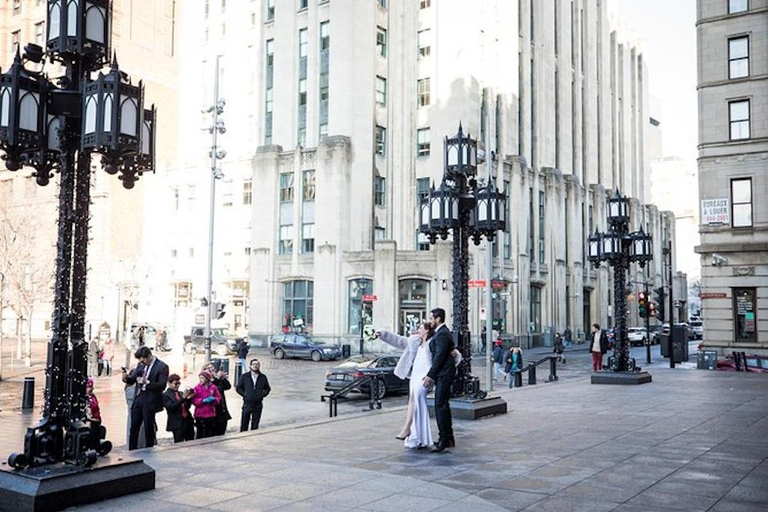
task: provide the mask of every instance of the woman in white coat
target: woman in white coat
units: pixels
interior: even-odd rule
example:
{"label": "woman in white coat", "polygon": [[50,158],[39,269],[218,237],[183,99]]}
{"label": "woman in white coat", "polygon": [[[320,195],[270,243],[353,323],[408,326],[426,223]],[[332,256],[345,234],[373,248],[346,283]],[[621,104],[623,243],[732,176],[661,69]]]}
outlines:
{"label": "woman in white coat", "polygon": [[[385,343],[404,350],[393,373],[401,379],[410,378],[408,411],[405,423],[400,433],[396,438],[403,441],[406,448],[422,448],[431,446],[433,441],[426,398],[428,389],[423,386],[422,381],[431,368],[432,362],[432,355],[429,345],[429,340],[434,333],[430,322],[423,322],[416,333],[407,338],[386,330],[377,331],[377,336]],[[455,348],[452,353],[457,365],[461,360],[461,354]]]}

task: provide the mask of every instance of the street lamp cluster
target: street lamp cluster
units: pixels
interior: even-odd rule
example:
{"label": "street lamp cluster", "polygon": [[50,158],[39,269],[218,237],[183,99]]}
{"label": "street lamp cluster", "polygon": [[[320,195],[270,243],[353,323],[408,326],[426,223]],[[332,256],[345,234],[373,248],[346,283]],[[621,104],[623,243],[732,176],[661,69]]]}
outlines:
{"label": "street lamp cluster", "polygon": [[[103,433],[92,432],[86,422],[87,341],[85,337],[85,312],[91,159],[98,152],[106,173],[117,174],[125,187],[130,189],[141,174],[154,169],[155,131],[155,108],[144,109],[142,82],[134,86],[127,75],[119,69],[116,57],[112,57],[110,71],[91,77],[110,62],[111,0],[49,0],[47,7],[47,33],[46,50],[35,44],[27,44],[22,57],[17,47],[12,67],[0,76],[0,149],[7,168],[14,172],[25,166],[32,167],[38,185],[47,185],[56,170],[60,173],[59,211],[52,337],[48,346],[44,412],[41,421],[29,429],[24,440],[24,453],[12,454],[8,462],[14,469],[64,461],[84,466],[93,465],[98,455],[109,453],[112,444],[102,439]],[[24,64],[33,63],[43,68],[45,57],[62,65],[63,76],[50,77],[43,72],[27,69]]]}
{"label": "street lamp cluster", "polygon": [[452,270],[453,290],[453,327],[454,341],[464,359],[459,366],[457,380],[453,390],[455,396],[483,397],[485,393],[479,390],[479,380],[471,375],[471,347],[468,320],[468,296],[469,238],[478,246],[483,235],[489,242],[494,239],[497,231],[506,229],[506,199],[504,193],[497,189],[490,175],[485,184],[477,181],[477,141],[464,133],[460,124],[458,132],[454,137],[444,139],[445,168],[442,182],[439,188],[432,187],[421,199],[419,229],[434,245],[438,237],[445,241],[451,232],[453,238]]}
{"label": "street lamp cluster", "polygon": [[626,289],[626,276],[630,263],[637,262],[642,269],[648,261],[652,260],[652,237],[644,233],[643,228],[636,232],[629,233],[629,198],[621,195],[617,189],[609,199],[607,217],[609,228],[605,233],[596,231],[588,238],[589,260],[596,269],[603,261],[614,267],[614,355],[608,359],[608,368],[616,372],[638,371],[634,359],[629,359],[629,348],[626,319],[627,312]]}

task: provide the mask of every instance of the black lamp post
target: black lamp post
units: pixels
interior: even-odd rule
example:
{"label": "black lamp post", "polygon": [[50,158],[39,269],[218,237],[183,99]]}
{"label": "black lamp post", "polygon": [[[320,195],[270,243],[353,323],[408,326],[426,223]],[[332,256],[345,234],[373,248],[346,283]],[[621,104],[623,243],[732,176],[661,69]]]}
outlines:
{"label": "black lamp post", "polygon": [[420,232],[428,236],[433,245],[439,237],[445,241],[450,231],[453,237],[452,273],[453,293],[453,315],[452,319],[454,342],[462,354],[463,360],[459,366],[457,380],[453,387],[453,395],[482,398],[486,395],[480,388],[479,379],[471,375],[471,348],[468,321],[468,290],[469,238],[473,239],[475,245],[479,245],[482,236],[493,241],[497,231],[506,229],[506,199],[504,193],[497,189],[490,177],[486,185],[477,182],[477,141],[464,133],[460,123],[458,133],[453,137],[445,139],[445,167],[442,184],[436,190],[434,186],[422,197],[420,207]]}
{"label": "black lamp post", "polygon": [[608,368],[615,372],[639,372],[634,359],[630,359],[626,320],[627,311],[626,294],[626,276],[630,262],[636,262],[643,268],[652,258],[652,238],[641,230],[633,233],[629,233],[629,225],[628,198],[621,195],[617,189],[608,200],[608,231],[603,233],[597,231],[588,238],[589,260],[596,269],[603,261],[614,267],[614,316],[615,320],[614,333],[614,354],[608,360]]}
{"label": "black lamp post", "polygon": [[[45,403],[42,420],[28,430],[24,440],[24,452],[10,455],[8,464],[15,469],[63,462],[81,467],[94,465],[99,455],[107,455],[112,444],[104,439],[104,432],[91,431],[86,421],[87,340],[85,334],[85,312],[90,193],[90,161],[99,152],[105,171],[118,177],[129,190],[141,174],[154,169],[155,109],[144,109],[142,84],[133,85],[113,56],[110,71],[91,77],[109,62],[111,30],[111,2],[107,0],[49,0],[47,8],[47,41],[45,52],[39,45],[27,44],[22,58],[18,49],[12,67],[0,77],[0,146],[7,169],[15,171],[24,166],[32,167],[38,184],[47,185],[55,170],[60,173],[59,209],[53,322],[46,367]],[[46,57],[64,68],[64,76],[52,77],[25,68],[25,62],[39,63]]]}

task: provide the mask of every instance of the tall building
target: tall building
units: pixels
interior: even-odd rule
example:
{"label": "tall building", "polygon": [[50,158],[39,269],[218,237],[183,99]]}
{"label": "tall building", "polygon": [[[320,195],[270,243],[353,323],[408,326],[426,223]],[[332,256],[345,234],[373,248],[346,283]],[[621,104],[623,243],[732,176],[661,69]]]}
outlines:
{"label": "tall building", "polygon": [[768,163],[768,4],[765,0],[699,0],[697,6],[699,131],[699,194],[701,201],[701,245],[697,246],[702,268],[701,296],[705,346],[723,353],[741,351],[768,354],[768,319],[766,313],[768,297],[768,207],[759,197],[765,198],[768,182],[765,171]]}
{"label": "tall building", "polygon": [[[674,217],[649,204],[647,134],[650,125],[647,66],[640,48],[611,28],[604,2],[596,0],[521,1],[485,0],[470,3],[448,0],[319,0],[239,2],[212,1],[184,4],[180,82],[201,86],[180,89],[179,161],[168,171],[166,196],[153,201],[155,216],[166,220],[153,226],[153,311],[182,330],[201,319],[200,298],[205,297],[211,168],[209,118],[199,110],[215,103],[216,62],[227,131],[218,140],[227,151],[215,189],[213,282],[217,301],[228,304],[224,323],[261,341],[298,316],[316,336],[348,343],[360,338],[361,317],[371,315],[374,325],[404,331],[409,321],[425,318],[433,306],[451,307],[451,241],[431,246],[417,232],[417,204],[431,185],[439,186],[443,171],[443,137],[455,135],[460,122],[479,142],[509,200],[509,228],[493,247],[493,304],[484,304],[484,293],[470,292],[470,330],[478,333],[483,309],[492,315],[500,330],[527,343],[548,343],[549,335],[568,326],[582,336],[591,323],[612,324],[612,272],[585,264],[585,239],[595,228],[605,229],[606,194],[617,188],[630,197],[633,227],[653,234],[656,256],[674,227]],[[654,287],[665,285],[660,255],[644,270],[632,267],[629,280]],[[485,279],[485,243],[472,252],[471,277]]]}
{"label": "tall building", "polygon": [[[88,251],[87,318],[90,334],[95,336],[101,324],[108,324],[111,334],[120,337],[137,317],[139,289],[143,289],[146,297],[147,268],[152,264],[144,257],[145,213],[148,190],[162,185],[165,167],[177,160],[177,138],[174,126],[177,121],[178,81],[177,70],[179,19],[177,2],[173,0],[117,0],[111,3],[113,10],[111,43],[122,70],[131,75],[133,82],[142,81],[145,87],[145,103],[159,105],[156,156],[158,173],[143,176],[132,190],[125,190],[119,180],[103,172],[97,155],[93,162],[90,244]],[[45,337],[50,335],[57,225],[58,174],[46,188],[37,186],[28,167],[12,173],[0,164],[0,214],[4,220],[0,233],[7,241],[11,226],[24,225],[24,236],[0,251],[0,271],[9,278],[3,281],[2,329],[7,333],[20,332],[20,336]],[[46,0],[14,0],[0,3],[0,66],[7,71],[18,48],[30,43],[46,46]],[[45,70],[51,78],[57,76],[56,65],[47,64]],[[18,258],[29,252],[29,258]]]}

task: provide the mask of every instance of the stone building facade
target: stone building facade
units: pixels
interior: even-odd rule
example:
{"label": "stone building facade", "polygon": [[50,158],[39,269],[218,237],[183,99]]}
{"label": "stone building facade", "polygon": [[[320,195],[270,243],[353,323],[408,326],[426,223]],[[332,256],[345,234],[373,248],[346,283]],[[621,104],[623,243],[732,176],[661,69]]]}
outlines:
{"label": "stone building facade", "polygon": [[698,0],[697,5],[699,130],[699,193],[702,203],[700,232],[701,243],[696,250],[701,256],[702,277],[701,296],[705,346],[722,354],[736,351],[768,355],[768,206],[763,200],[768,192],[768,53],[768,0]]}

